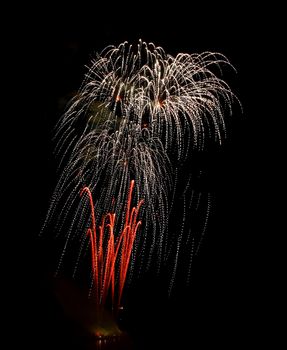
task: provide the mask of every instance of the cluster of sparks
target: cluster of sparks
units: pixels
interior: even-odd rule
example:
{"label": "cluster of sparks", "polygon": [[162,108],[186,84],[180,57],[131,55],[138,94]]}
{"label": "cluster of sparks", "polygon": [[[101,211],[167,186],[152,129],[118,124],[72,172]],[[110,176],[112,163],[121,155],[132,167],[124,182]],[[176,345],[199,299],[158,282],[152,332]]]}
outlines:
{"label": "cluster of sparks", "polygon": [[[87,234],[90,238],[92,262],[93,279],[95,290],[96,304],[98,308],[106,303],[108,292],[111,291],[112,306],[115,311],[119,308],[126,278],[133,245],[138,229],[142,222],[137,220],[138,213],[143,201],[140,201],[136,207],[131,208],[132,193],[134,186],[134,181],[131,181],[128,198],[125,222],[123,229],[116,241],[114,231],[116,217],[115,213],[109,213],[102,218],[101,224],[97,229],[95,217],[95,210],[91,192],[88,187],[84,187],[81,194],[87,193],[89,199],[91,212],[91,227],[88,227]],[[119,282],[117,286],[118,293],[115,300],[115,266],[119,253],[121,247],[121,255],[119,259]],[[108,228],[108,234],[104,231]]]}
{"label": "cluster of sparks", "polygon": [[[119,45],[107,47],[92,61],[79,92],[71,102],[57,126],[56,139],[56,153],[60,158],[60,177],[54,192],[44,227],[56,216],[56,233],[65,232],[66,241],[59,264],[60,268],[68,246],[72,240],[77,239],[81,242],[75,265],[75,274],[87,247],[91,246],[93,277],[98,303],[104,303],[109,288],[114,295],[115,284],[118,284],[118,300],[120,300],[128,271],[147,269],[155,257],[159,268],[168,261],[173,263],[171,285],[174,280],[181,250],[188,240],[194,248],[193,232],[183,235],[185,218],[190,215],[189,210],[199,198],[192,190],[192,177],[188,176],[182,196],[184,202],[181,218],[182,225],[177,233],[169,233],[168,226],[181,166],[194,149],[203,149],[206,139],[212,138],[220,143],[225,136],[224,116],[227,109],[230,114],[234,96],[228,85],[220,78],[222,66],[232,66],[223,55],[216,53],[186,54],[180,53],[174,57],[165,53],[162,48],[140,41],[137,45],[130,45],[126,42]],[[79,193],[86,194],[90,200],[79,200]],[[131,209],[133,200],[137,204]]]}

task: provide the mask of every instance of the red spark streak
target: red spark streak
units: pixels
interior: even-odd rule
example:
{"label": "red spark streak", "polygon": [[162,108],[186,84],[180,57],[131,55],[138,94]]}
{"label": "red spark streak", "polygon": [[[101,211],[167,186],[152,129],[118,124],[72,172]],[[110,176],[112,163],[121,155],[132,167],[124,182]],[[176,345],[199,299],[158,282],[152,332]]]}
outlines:
{"label": "red spark streak", "polygon": [[[88,187],[84,187],[81,192],[81,196],[86,192],[89,199],[91,211],[91,227],[88,227],[87,234],[90,238],[93,276],[95,288],[96,303],[98,307],[104,306],[108,295],[108,291],[111,290],[112,305],[115,310],[119,307],[127,274],[129,263],[134,242],[138,229],[141,224],[141,220],[137,221],[137,217],[143,201],[141,199],[136,207],[131,208],[132,194],[134,186],[134,179],[130,184],[126,211],[125,224],[119,237],[115,240],[114,231],[116,217],[115,213],[108,213],[102,217],[101,225],[96,228],[94,205],[91,191]],[[115,270],[116,262],[119,262],[119,281],[117,285],[117,300],[115,300]],[[107,243],[105,252],[103,246],[106,241]],[[108,232],[104,232],[106,228]],[[120,251],[120,257],[118,257]]]}

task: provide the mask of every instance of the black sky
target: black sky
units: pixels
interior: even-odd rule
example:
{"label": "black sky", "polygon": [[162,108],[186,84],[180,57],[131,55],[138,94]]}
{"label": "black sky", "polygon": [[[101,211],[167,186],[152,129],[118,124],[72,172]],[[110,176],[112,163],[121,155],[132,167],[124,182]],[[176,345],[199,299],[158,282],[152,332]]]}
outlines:
{"label": "black sky", "polygon": [[[20,201],[23,209],[22,231],[19,240],[23,246],[20,254],[25,272],[21,271],[21,290],[25,296],[25,312],[31,313],[32,320],[24,328],[27,336],[28,329],[39,334],[32,341],[33,335],[28,333],[28,342],[40,343],[47,332],[51,338],[49,344],[65,342],[69,335],[69,327],[62,319],[49,290],[50,256],[48,248],[38,244],[37,236],[44,218],[55,181],[55,166],[52,153],[52,130],[60,114],[59,100],[79,87],[85,70],[84,65],[88,64],[93,54],[110,44],[118,44],[123,41],[136,41],[140,38],[163,47],[167,53],[215,51],[225,54],[237,70],[237,74],[229,73],[228,82],[241,101],[244,111],[243,115],[237,111],[228,124],[228,139],[216,159],[210,159],[213,174],[212,187],[216,198],[210,225],[194,269],[193,285],[189,287],[179,286],[170,301],[163,297],[161,282],[145,279],[135,292],[142,303],[136,302],[137,296],[130,297],[138,309],[132,314],[139,329],[155,334],[159,331],[168,342],[178,340],[177,334],[190,334],[180,338],[197,348],[194,344],[230,345],[230,350],[238,344],[256,344],[266,322],[262,305],[262,296],[264,268],[262,221],[264,202],[269,202],[262,192],[258,181],[262,175],[262,161],[267,147],[263,141],[267,130],[263,126],[266,112],[260,105],[262,97],[258,89],[262,82],[261,72],[263,52],[267,45],[265,28],[258,20],[258,13],[246,8],[233,6],[227,7],[171,6],[156,10],[149,4],[142,4],[140,9],[129,12],[120,2],[116,6],[88,7],[78,6],[61,14],[54,9],[45,17],[46,9],[39,10],[29,23],[29,16],[15,39],[19,64],[24,71],[21,84],[25,97],[24,111],[25,119],[22,134],[22,148],[18,157],[21,164],[22,180]],[[19,318],[16,311],[14,322]],[[182,321],[187,314],[188,321]],[[62,335],[58,327],[63,327]]]}

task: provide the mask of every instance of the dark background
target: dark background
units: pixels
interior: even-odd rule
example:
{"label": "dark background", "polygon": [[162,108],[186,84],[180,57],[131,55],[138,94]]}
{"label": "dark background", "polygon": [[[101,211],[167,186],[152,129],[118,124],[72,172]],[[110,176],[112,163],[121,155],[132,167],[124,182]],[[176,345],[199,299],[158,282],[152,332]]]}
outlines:
{"label": "dark background", "polygon": [[[16,311],[12,313],[11,328],[21,335],[21,341],[37,348],[81,348],[73,325],[56,300],[52,291],[51,273],[55,258],[52,243],[45,245],[37,236],[45,216],[56,179],[52,140],[53,128],[61,113],[65,99],[72,92],[79,88],[85,69],[94,53],[111,44],[141,39],[163,47],[167,53],[214,51],[225,54],[237,70],[237,74],[231,73],[225,78],[243,104],[243,115],[236,109],[234,115],[228,122],[228,137],[221,150],[210,158],[210,169],[212,176],[209,183],[215,199],[209,226],[199,254],[195,260],[190,287],[179,283],[170,299],[166,298],[163,281],[147,276],[129,292],[129,312],[126,317],[126,326],[144,349],[175,344],[175,348],[183,348],[181,344],[187,343],[190,348],[199,349],[206,345],[223,346],[231,349],[238,345],[247,346],[256,345],[269,336],[268,297],[266,292],[268,283],[265,238],[267,223],[270,187],[262,189],[261,181],[266,175],[265,163],[268,148],[267,107],[261,102],[269,96],[264,95],[262,69],[265,49],[270,46],[268,32],[265,28],[263,12],[235,6],[231,8],[217,5],[213,8],[193,5],[188,9],[183,5],[175,5],[157,10],[150,4],[142,4],[141,10],[131,9],[119,3],[115,6],[90,7],[78,6],[60,13],[57,8],[37,10],[35,15],[24,17],[15,40],[16,52],[15,70],[20,69],[25,75],[19,75],[19,88],[25,98],[21,107],[21,118],[17,118],[21,141],[17,156],[17,168],[21,175],[20,193],[16,208],[21,208],[21,230],[17,230],[17,263],[11,274],[17,280],[15,297]],[[12,337],[11,342],[19,341],[19,337]],[[151,343],[152,336],[158,339]]]}

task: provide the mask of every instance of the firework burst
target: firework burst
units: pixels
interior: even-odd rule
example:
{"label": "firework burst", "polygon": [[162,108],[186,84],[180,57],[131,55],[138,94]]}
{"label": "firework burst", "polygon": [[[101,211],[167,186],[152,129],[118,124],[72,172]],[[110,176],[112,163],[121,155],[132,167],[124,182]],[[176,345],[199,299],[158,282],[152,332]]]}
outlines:
{"label": "firework burst", "polygon": [[[80,247],[75,266],[76,274],[81,259],[95,238],[92,221],[98,226],[106,215],[115,215],[117,220],[113,222],[113,240],[120,240],[131,205],[135,207],[141,202],[141,209],[138,215],[142,223],[134,239],[130,263],[130,277],[135,270],[148,269],[153,261],[157,262],[158,270],[168,262],[172,267],[170,288],[174,282],[178,260],[182,252],[188,248],[191,259],[199,240],[195,240],[192,230],[186,230],[185,222],[192,212],[198,210],[200,198],[192,189],[192,174],[187,174],[182,193],[182,208],[176,232],[169,232],[169,223],[182,164],[187,161],[190,154],[195,150],[203,150],[206,140],[211,138],[221,143],[225,136],[224,116],[231,113],[231,107],[235,98],[229,86],[221,78],[223,67],[231,65],[224,55],[208,52],[197,54],[179,54],[174,57],[168,54],[160,47],[140,41],[137,45],[129,45],[126,41],[117,47],[113,46],[107,47],[91,62],[81,88],[58,123],[55,137],[56,143],[56,153],[60,160],[60,177],[52,198],[44,228],[53,220],[57,235],[64,234],[66,239],[59,266],[60,268],[68,246],[72,240],[80,240]],[[87,196],[79,197],[84,187],[93,201],[93,214]],[[134,181],[133,198],[128,199],[131,181]],[[117,267],[117,271],[112,278],[121,274],[121,267]],[[206,217],[209,211],[209,200],[207,198]],[[204,232],[206,223],[205,219],[200,232]],[[111,216],[107,225],[111,227]],[[91,239],[87,239],[87,231]]]}

